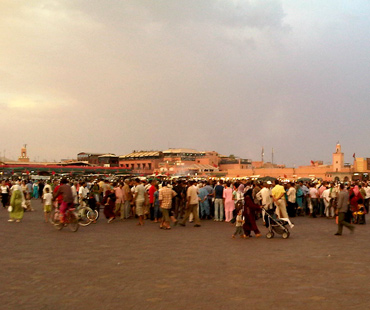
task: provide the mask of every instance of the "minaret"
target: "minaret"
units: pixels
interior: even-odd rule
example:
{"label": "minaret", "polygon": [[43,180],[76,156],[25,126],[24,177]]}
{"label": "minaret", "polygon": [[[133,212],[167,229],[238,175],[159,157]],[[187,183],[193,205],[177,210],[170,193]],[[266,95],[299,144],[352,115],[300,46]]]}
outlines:
{"label": "minaret", "polygon": [[336,146],[336,151],[337,152],[333,153],[333,162],[332,164],[334,173],[335,172],[341,172],[344,167],[344,155],[341,151],[341,146],[339,142],[338,142]]}
{"label": "minaret", "polygon": [[26,150],[27,144],[25,144],[21,149],[21,155],[18,159],[18,161],[23,162],[27,162],[31,161],[29,159],[29,157],[27,157],[27,148]]}

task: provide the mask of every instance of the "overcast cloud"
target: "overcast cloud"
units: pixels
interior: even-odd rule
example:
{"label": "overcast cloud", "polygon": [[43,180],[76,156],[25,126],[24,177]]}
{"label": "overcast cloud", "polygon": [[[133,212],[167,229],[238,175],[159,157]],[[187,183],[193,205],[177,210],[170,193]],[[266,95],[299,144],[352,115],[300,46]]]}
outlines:
{"label": "overcast cloud", "polygon": [[100,1],[96,0],[52,1],[1,0],[0,5],[0,61],[1,157],[6,149],[6,157],[18,157],[22,144],[27,143],[30,160],[73,158],[81,151],[112,152],[121,155],[137,150],[162,150],[171,147],[185,147],[200,150],[214,150],[226,155],[231,154],[260,161],[262,146],[265,150],[265,161],[271,160],[271,148],[275,149],[275,162],[298,166],[314,160],[330,162],[337,140],[341,142],[346,161],[351,162],[354,151],[357,157],[370,157],[368,144],[370,61],[370,1],[361,0],[346,1],[334,0],[318,1],[276,0],[257,1],[219,0],[150,0]]}

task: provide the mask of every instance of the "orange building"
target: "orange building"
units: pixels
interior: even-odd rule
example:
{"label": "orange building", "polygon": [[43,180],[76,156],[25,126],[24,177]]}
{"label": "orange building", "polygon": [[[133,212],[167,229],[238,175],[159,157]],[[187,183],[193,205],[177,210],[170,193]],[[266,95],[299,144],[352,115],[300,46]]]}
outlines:
{"label": "orange building", "polygon": [[163,153],[159,151],[133,151],[132,153],[125,155],[119,157],[119,166],[128,169],[132,169],[132,172],[135,173],[147,175],[153,174],[153,172],[159,168],[159,164],[163,161]]}

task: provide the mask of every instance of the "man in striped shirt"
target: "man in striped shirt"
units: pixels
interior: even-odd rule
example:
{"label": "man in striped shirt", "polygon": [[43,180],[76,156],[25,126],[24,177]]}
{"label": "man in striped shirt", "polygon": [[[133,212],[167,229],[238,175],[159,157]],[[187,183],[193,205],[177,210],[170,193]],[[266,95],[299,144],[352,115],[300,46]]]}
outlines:
{"label": "man in striped shirt", "polygon": [[172,198],[176,196],[176,192],[167,186],[167,182],[163,182],[161,190],[159,192],[159,196],[160,206],[162,214],[162,222],[160,228],[169,229],[170,229],[170,221],[169,210],[171,209],[172,205]]}

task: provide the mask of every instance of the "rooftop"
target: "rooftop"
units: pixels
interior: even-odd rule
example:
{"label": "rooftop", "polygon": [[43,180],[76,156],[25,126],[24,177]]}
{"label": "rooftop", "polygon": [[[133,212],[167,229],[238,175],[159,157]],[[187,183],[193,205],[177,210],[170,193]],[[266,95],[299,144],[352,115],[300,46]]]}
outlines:
{"label": "rooftop", "polygon": [[159,157],[161,154],[161,152],[157,151],[140,151],[138,152],[133,152],[129,154],[120,156],[119,157],[123,159],[124,158],[135,158],[152,157]]}
{"label": "rooftop", "polygon": [[194,149],[182,148],[171,148],[162,152],[165,154],[174,154],[183,153],[200,154],[205,152],[200,152]]}
{"label": "rooftop", "polygon": [[85,152],[81,152],[76,155],[83,155],[84,154],[92,156],[100,156],[105,154],[103,153],[95,153]]}
{"label": "rooftop", "polygon": [[118,157],[118,156],[114,154],[109,153],[107,154],[103,154],[98,157]]}

